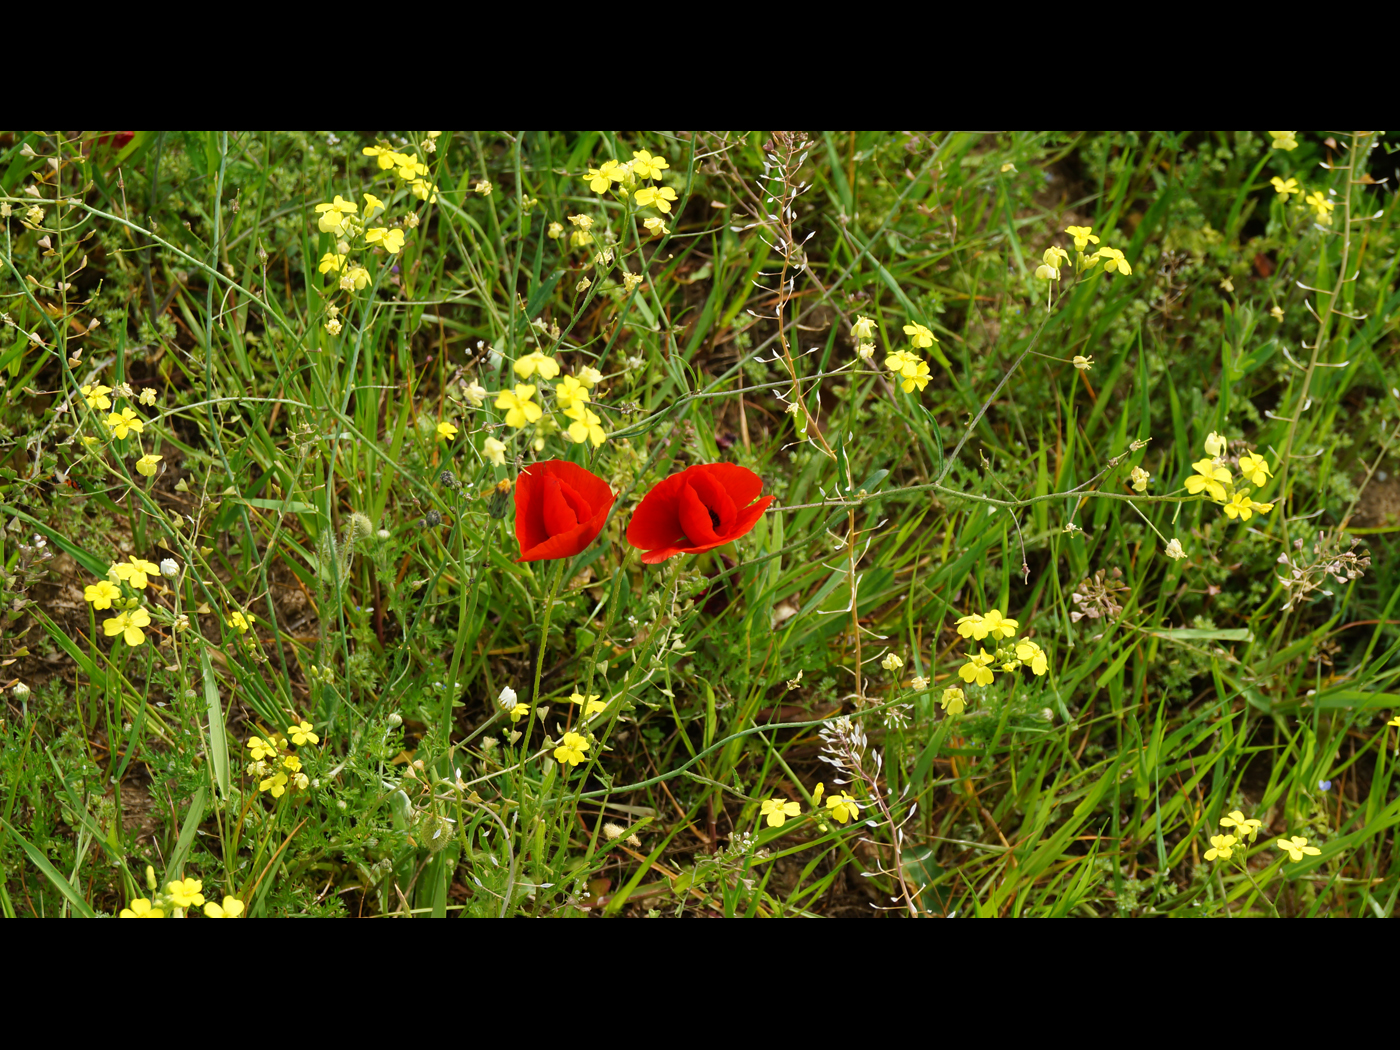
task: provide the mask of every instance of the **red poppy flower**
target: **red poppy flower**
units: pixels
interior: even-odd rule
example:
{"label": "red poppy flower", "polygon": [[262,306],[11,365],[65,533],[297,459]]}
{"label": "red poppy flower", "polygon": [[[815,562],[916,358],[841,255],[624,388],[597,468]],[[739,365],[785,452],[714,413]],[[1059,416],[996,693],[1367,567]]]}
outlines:
{"label": "red poppy flower", "polygon": [[515,487],[516,533],[522,555],[516,561],[550,560],[571,557],[583,551],[599,535],[614,501],[614,495],[607,483],[583,468],[566,461],[551,460],[532,465],[521,472]]}
{"label": "red poppy flower", "polygon": [[644,551],[642,561],[647,564],[656,564],[678,554],[703,552],[738,538],[751,530],[774,497],[757,498],[762,487],[761,479],[751,471],[738,465],[721,463],[691,467],[660,482],[649,491],[634,513],[627,532],[628,543]]}

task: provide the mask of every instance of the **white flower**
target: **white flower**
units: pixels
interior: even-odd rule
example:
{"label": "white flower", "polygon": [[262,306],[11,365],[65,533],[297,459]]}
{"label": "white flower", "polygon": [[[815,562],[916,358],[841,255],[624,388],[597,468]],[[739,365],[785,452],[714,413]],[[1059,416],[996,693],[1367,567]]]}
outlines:
{"label": "white flower", "polygon": [[173,578],[179,576],[179,566],[172,558],[166,558],[160,564],[161,573],[166,577]]}
{"label": "white flower", "polygon": [[501,691],[498,700],[501,706],[509,710],[515,707],[518,701],[517,693],[510,686],[505,686]]}
{"label": "white flower", "polygon": [[927,689],[930,680],[922,676],[915,676],[910,683],[912,689],[917,692]]}
{"label": "white flower", "polygon": [[489,436],[483,442],[483,455],[494,465],[502,468],[505,464],[505,457],[506,445],[497,439]]}
{"label": "white flower", "polygon": [[1175,560],[1185,559],[1187,556],[1178,539],[1174,538],[1168,544],[1164,552],[1169,557]]}

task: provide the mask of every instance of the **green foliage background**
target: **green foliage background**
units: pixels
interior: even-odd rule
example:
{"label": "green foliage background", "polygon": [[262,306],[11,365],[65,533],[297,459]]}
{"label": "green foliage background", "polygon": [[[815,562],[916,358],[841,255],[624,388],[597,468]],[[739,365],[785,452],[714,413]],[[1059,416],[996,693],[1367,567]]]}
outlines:
{"label": "green foliage background", "polygon": [[[1273,149],[1268,133],[461,133],[0,133],[0,195],[5,199],[0,348],[6,695],[0,755],[0,905],[7,915],[114,914],[144,892],[146,865],[266,915],[859,915],[1391,914],[1397,894],[1396,655],[1397,408],[1395,171],[1387,136],[1299,133],[1296,150]],[[625,555],[629,512],[655,482],[692,464],[726,461],[754,469],[778,503],[733,547],[644,569]],[[511,521],[491,493],[528,461],[570,457],[611,483],[618,503],[599,541],[566,565],[519,562]],[[510,363],[535,349],[606,374],[593,403],[610,438],[599,450],[550,430],[510,432],[492,400],[516,381]],[[1049,675],[1005,674],[952,717],[937,702],[964,659],[954,619],[997,608],[1051,656]],[[1241,523],[1180,489],[1212,430],[1270,461],[1275,511]],[[357,252],[372,281],[354,294],[317,267],[336,239],[318,229],[315,205],[370,191],[407,238],[401,254]],[[185,572],[152,593],[149,642],[133,649],[105,637],[82,591],[127,557],[175,558]],[[627,197],[588,189],[586,170],[644,149],[668,159],[677,205],[655,237]],[[96,383],[157,391],[140,448],[164,457],[153,479],[134,472],[135,445],[110,440],[78,389]],[[273,800],[247,772],[247,742],[304,718],[321,741],[298,749],[311,786]],[[1064,277],[1048,310],[1039,261],[1070,225],[1088,226],[1131,261],[1133,275]],[[935,332],[928,388],[906,394],[880,365],[912,323]],[[548,756],[590,689],[610,702],[584,764],[571,771]],[[844,714],[865,730],[867,780],[823,762],[821,728]],[[362,153],[376,144],[417,155],[437,189],[426,201]],[[1202,855],[1233,809],[1264,821],[1259,839],[1213,867]],[[843,826],[812,801],[817,783],[860,799],[861,821]],[[1272,187],[1275,175],[1336,202],[1330,223]],[[879,325],[873,366],[859,361],[850,326],[862,315]],[[799,800],[804,816],[770,828],[761,801]],[[497,699],[507,686],[535,705],[514,728]],[[1270,840],[1297,834],[1321,850],[1293,863]],[[1293,608],[1282,582],[1294,566],[1315,588]],[[571,247],[574,214],[593,216],[595,245]],[[1370,557],[1362,575],[1323,571],[1351,550]],[[481,455],[487,433],[511,442],[505,467]],[[1146,496],[1128,487],[1133,466],[1153,475]],[[257,617],[248,636],[229,621],[237,609]]]}

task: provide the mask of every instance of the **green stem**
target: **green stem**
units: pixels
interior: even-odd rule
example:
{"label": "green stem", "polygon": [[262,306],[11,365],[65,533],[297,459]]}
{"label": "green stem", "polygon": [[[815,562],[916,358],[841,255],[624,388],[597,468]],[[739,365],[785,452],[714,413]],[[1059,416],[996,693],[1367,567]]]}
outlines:
{"label": "green stem", "polygon": [[540,687],[547,646],[548,631],[554,602],[563,573],[565,559],[561,559],[554,572],[542,614],[535,671],[530,699],[530,713],[525,732],[521,740],[520,753],[522,757],[529,745],[540,699]]}

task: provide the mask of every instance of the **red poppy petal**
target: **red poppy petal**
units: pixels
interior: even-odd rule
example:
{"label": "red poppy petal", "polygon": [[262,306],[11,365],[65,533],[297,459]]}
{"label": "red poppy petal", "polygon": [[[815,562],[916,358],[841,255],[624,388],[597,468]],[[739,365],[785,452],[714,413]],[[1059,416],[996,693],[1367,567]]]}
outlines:
{"label": "red poppy petal", "polygon": [[542,521],[547,535],[552,537],[567,533],[579,526],[581,517],[584,521],[592,514],[575,491],[565,486],[554,476],[547,476],[544,480],[542,499]]}
{"label": "red poppy petal", "polygon": [[679,519],[687,539],[691,545],[696,547],[717,545],[724,541],[717,528],[721,521],[691,485],[687,485],[681,492],[677,507]]}
{"label": "red poppy petal", "polygon": [[722,477],[716,477],[710,471],[696,472],[689,480],[689,485],[696,493],[700,500],[711,513],[713,529],[721,536],[725,531],[725,526],[735,518],[737,508],[735,501],[724,486]]}
{"label": "red poppy petal", "polygon": [[658,483],[648,492],[634,512],[627,531],[628,543],[640,549],[653,549],[671,546],[683,539],[684,532],[677,511],[677,498],[680,490],[685,484],[683,474],[675,474]]}
{"label": "red poppy petal", "polygon": [[725,491],[738,507],[747,506],[760,495],[762,488],[762,480],[757,474],[739,465],[730,463],[716,463],[693,469],[703,472],[705,476],[715,481]]}
{"label": "red poppy petal", "polygon": [[738,515],[727,534],[726,539],[732,540],[747,534],[755,525],[766,509],[774,500],[776,496],[768,496],[739,511]]}

